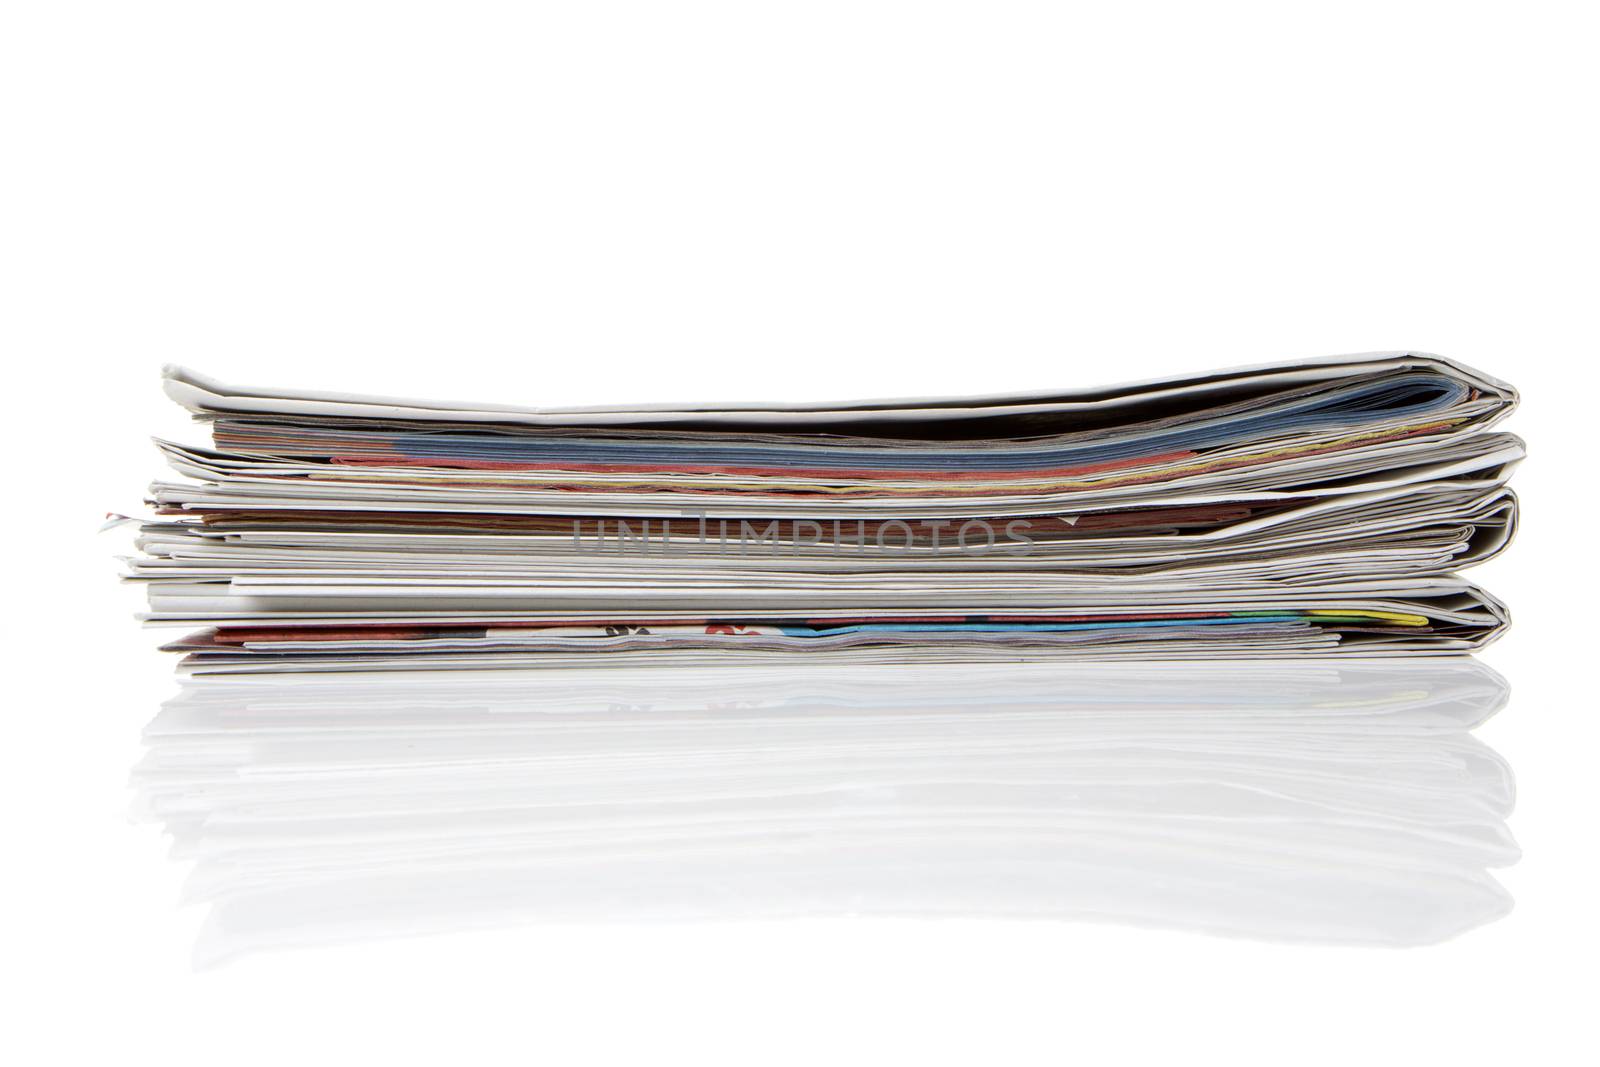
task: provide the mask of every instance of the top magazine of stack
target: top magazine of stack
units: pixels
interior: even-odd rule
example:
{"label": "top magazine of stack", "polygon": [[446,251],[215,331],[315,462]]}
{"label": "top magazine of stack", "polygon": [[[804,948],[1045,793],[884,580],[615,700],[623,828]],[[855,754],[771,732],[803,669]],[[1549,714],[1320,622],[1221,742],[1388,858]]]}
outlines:
{"label": "top magazine of stack", "polygon": [[802,653],[853,663],[1472,652],[1503,632],[1508,617],[1501,603],[1455,574],[1502,551],[1514,535],[1518,505],[1506,482],[1525,449],[1518,437],[1492,429],[1518,402],[1511,385],[1437,356],[1400,352],[1300,361],[1085,390],[938,399],[606,405],[558,409],[229,386],[175,366],[164,371],[166,393],[212,429],[211,446],[156,442],[181,480],[153,484],[128,578],[149,584],[152,623],[203,627],[172,645],[195,672],[772,662]]}

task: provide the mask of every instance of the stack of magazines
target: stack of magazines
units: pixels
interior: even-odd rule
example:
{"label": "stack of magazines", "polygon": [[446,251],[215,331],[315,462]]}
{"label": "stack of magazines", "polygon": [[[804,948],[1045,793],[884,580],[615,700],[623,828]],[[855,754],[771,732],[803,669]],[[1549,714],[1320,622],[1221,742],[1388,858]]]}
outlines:
{"label": "stack of magazines", "polygon": [[831,403],[643,404],[557,409],[229,386],[176,367],[165,370],[166,392],[211,428],[210,446],[157,442],[183,480],[155,483],[128,577],[148,585],[151,622],[194,630],[170,645],[194,672],[791,663],[798,654],[841,663],[975,663],[1083,657],[1131,660],[1469,653],[1497,637],[1508,623],[1503,605],[1456,573],[1499,553],[1515,533],[1517,506],[1506,480],[1525,450],[1516,436],[1491,430],[1517,403],[1510,385],[1433,355],[1390,353],[1280,364],[1069,393]]}

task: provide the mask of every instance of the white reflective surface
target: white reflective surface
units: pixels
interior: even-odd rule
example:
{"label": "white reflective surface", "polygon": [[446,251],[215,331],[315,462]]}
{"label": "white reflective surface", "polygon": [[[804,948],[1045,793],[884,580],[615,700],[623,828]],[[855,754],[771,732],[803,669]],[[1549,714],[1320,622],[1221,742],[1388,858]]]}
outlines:
{"label": "white reflective surface", "polygon": [[555,921],[711,921],[854,915],[1096,920],[1302,942],[1413,945],[1443,940],[1505,915],[1512,901],[1489,872],[1519,856],[1505,822],[1514,801],[1510,768],[1469,732],[1506,702],[1506,683],[1474,660],[1437,660],[1343,665],[1114,666],[674,672],[225,679],[187,683],[150,724],[134,780],[140,816],[165,823],[177,858],[193,862],[186,895],[210,907],[195,953],[202,966],[265,948]]}

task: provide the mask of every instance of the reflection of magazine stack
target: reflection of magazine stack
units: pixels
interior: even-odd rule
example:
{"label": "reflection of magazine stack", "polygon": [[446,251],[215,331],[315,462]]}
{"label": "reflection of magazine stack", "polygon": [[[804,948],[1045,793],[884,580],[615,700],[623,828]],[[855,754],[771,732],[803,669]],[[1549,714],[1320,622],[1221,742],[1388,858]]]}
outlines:
{"label": "reflection of magazine stack", "polygon": [[195,861],[190,894],[213,904],[201,955],[214,958],[262,947],[529,921],[794,917],[856,913],[1102,919],[1281,939],[1404,944],[1435,941],[1501,916],[1511,902],[1485,869],[1514,862],[1518,852],[1503,823],[1513,802],[1509,769],[1468,732],[1504,702],[1504,682],[1471,659],[1364,663],[1169,665],[1157,671],[1107,664],[986,669],[931,667],[913,677],[891,668],[612,672],[198,680],[187,685],[147,729],[148,752],[135,774],[141,811],[168,825],[180,856]]}
{"label": "reflection of magazine stack", "polygon": [[195,671],[558,666],[603,663],[778,663],[800,651],[841,663],[1010,661],[1059,657],[1127,658],[1465,652],[1494,639],[1507,621],[1501,604],[1453,574],[1502,550],[1515,530],[1516,502],[1504,483],[1524,450],[1516,437],[1489,429],[1516,404],[1510,386],[1434,356],[1345,357],[1068,394],[835,404],[623,406],[561,411],[229,387],[169,368],[167,391],[212,426],[213,447],[161,444],[174,469],[195,481],[154,486],[161,521],[144,523],[130,576],[149,585],[152,621],[206,627],[174,643]]}

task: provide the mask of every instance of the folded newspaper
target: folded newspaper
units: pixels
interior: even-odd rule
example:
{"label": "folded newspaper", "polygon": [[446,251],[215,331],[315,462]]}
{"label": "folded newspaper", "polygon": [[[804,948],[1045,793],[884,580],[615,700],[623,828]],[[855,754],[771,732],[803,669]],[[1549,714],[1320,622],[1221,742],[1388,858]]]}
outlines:
{"label": "folded newspaper", "polygon": [[1291,363],[1074,392],[943,399],[535,408],[228,386],[175,366],[165,369],[166,392],[211,427],[211,447],[156,442],[182,481],[155,483],[128,578],[148,585],[151,623],[205,627],[171,644],[194,673],[782,662],[801,652],[849,663],[1001,662],[1064,657],[1140,659],[1461,653],[1486,645],[1508,624],[1504,605],[1454,573],[1498,554],[1516,531],[1517,501],[1505,483],[1525,451],[1518,437],[1490,429],[1516,406],[1516,391],[1501,381],[1433,355],[1391,353]]}

